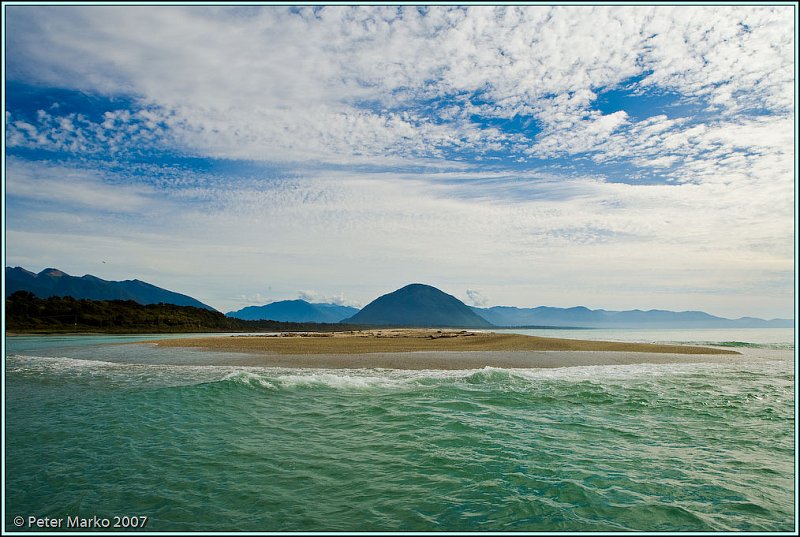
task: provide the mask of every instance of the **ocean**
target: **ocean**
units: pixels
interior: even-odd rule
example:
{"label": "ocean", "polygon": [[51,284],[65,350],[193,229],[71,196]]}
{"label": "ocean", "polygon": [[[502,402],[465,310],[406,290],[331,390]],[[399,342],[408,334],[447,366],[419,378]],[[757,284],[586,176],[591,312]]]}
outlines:
{"label": "ocean", "polygon": [[124,344],[156,336],[17,336],[5,338],[5,531],[49,531],[37,524],[59,524],[62,530],[100,525],[103,530],[286,532],[419,531],[487,532],[706,531],[792,532],[795,528],[795,371],[793,330],[560,331],[521,331],[559,337],[718,344],[741,351],[748,360],[717,364],[651,364],[507,370],[492,368],[459,371],[313,370],[236,366],[231,354]]}

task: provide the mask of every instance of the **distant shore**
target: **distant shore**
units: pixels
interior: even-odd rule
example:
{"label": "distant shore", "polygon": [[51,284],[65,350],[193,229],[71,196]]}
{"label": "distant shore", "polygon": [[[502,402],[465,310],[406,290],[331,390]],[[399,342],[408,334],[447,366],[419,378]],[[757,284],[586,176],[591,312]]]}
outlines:
{"label": "distant shore", "polygon": [[221,352],[232,352],[250,355],[244,362],[250,365],[315,368],[467,369],[484,367],[531,368],[644,363],[715,362],[725,361],[740,353],[726,349],[708,347],[577,340],[462,330],[400,329],[377,329],[345,332],[242,336],[238,335],[160,340],[145,342],[162,347],[199,348]]}

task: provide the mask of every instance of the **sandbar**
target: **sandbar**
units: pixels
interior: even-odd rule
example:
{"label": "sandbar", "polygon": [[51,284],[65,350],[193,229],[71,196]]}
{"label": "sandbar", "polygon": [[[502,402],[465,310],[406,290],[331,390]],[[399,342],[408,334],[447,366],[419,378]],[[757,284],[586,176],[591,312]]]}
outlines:
{"label": "sandbar", "polygon": [[164,347],[195,348],[248,355],[240,364],[275,367],[320,368],[462,369],[489,367],[514,368],[537,368],[648,363],[725,362],[740,354],[732,350],[709,347],[578,340],[464,330],[408,329],[378,329],[328,333],[288,333],[264,335],[237,335],[161,340],[142,342]]}

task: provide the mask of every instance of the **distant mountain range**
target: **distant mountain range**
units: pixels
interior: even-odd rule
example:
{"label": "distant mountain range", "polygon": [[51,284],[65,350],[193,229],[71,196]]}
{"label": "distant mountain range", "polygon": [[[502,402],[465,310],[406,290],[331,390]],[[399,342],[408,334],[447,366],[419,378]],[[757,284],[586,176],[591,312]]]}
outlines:
{"label": "distant mountain range", "polygon": [[[355,308],[333,304],[312,303],[302,300],[284,300],[261,306],[251,306],[227,313],[227,317],[245,320],[265,320],[304,323],[346,323],[363,325],[482,328],[535,326],[540,327],[627,328],[794,328],[794,321],[790,319],[767,320],[750,317],[726,319],[698,311],[633,310],[627,311],[592,310],[581,306],[569,308],[544,307],[524,308],[505,306],[485,308],[469,307],[455,297],[429,285],[411,284],[376,299],[359,311]],[[189,296],[167,290],[139,280],[109,281],[90,275],[75,277],[53,268],[48,268],[36,274],[20,267],[5,267],[6,298],[17,291],[28,291],[41,298],[53,296],[70,296],[77,299],[106,300],[132,300],[144,305],[161,303],[203,308],[211,311],[215,309]]]}
{"label": "distant mountain range", "polygon": [[351,324],[394,326],[487,328],[493,326],[458,299],[431,286],[420,284],[410,284],[391,293],[381,296],[370,303],[357,313],[344,321]]}
{"label": "distant mountain range", "polygon": [[106,300],[132,300],[143,305],[163,303],[184,306],[192,306],[214,311],[215,309],[189,296],[167,290],[139,280],[109,281],[90,275],[75,277],[53,268],[47,268],[37,274],[18,267],[5,267],[6,298],[18,290],[27,291],[41,298],[70,296],[77,299]]}
{"label": "distant mountain range", "polygon": [[325,303],[311,303],[299,300],[287,300],[274,302],[263,306],[249,306],[236,311],[228,312],[225,316],[245,320],[270,320],[286,322],[300,322],[337,323],[356,314],[360,310],[351,307]]}
{"label": "distant mountain range", "polygon": [[522,308],[503,306],[497,306],[489,308],[470,308],[476,313],[496,326],[515,327],[526,326],[573,327],[598,328],[754,328],[783,327],[790,328],[794,326],[793,320],[785,319],[766,320],[750,317],[730,319],[713,316],[704,312],[696,311],[675,312],[662,310],[637,310],[621,311],[593,310],[583,307],[562,308],[550,307]]}

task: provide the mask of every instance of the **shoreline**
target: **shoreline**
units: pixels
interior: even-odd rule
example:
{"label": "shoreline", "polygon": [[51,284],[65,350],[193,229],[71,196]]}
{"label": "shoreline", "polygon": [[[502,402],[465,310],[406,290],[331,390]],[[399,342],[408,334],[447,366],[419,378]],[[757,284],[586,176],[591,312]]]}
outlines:
{"label": "shoreline", "polygon": [[137,344],[232,353],[242,357],[234,361],[240,365],[273,367],[351,369],[374,368],[399,369],[476,369],[486,367],[513,368],[546,368],[591,365],[621,365],[641,363],[724,363],[743,357],[741,353],[727,349],[692,346],[577,340],[485,332],[442,330],[397,329],[347,332],[244,336],[237,335],[145,341],[131,344]]}

